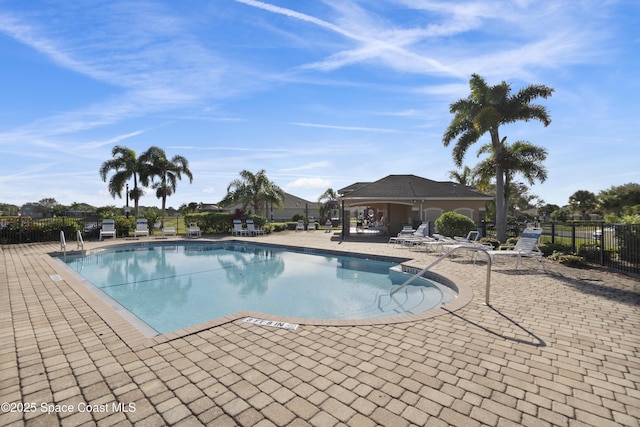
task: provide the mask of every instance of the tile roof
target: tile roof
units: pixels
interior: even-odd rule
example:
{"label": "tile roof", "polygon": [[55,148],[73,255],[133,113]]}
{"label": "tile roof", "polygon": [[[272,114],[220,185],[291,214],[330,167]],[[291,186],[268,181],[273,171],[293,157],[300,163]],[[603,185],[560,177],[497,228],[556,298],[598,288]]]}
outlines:
{"label": "tile roof", "polygon": [[362,199],[366,198],[405,199],[491,199],[491,197],[478,191],[477,189],[453,182],[447,182],[435,181],[413,175],[390,175],[377,181],[368,183],[356,183],[346,187],[337,192],[347,199],[357,198]]}

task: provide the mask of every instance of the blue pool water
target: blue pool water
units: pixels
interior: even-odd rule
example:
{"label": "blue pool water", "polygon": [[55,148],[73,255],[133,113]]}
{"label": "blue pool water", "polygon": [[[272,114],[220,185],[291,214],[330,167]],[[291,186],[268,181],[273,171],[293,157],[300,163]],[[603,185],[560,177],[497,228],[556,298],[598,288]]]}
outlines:
{"label": "blue pool water", "polygon": [[159,333],[170,332],[240,311],[248,310],[282,316],[312,319],[357,319],[387,317],[421,312],[439,305],[443,297],[442,291],[430,282],[421,279],[390,297],[389,292],[409,276],[402,274],[390,274],[390,268],[396,264],[390,262],[329,254],[298,252],[277,247],[239,243],[205,244],[191,244],[187,243],[134,246],[103,250],[84,256],[67,256],[66,263],[88,281]]}

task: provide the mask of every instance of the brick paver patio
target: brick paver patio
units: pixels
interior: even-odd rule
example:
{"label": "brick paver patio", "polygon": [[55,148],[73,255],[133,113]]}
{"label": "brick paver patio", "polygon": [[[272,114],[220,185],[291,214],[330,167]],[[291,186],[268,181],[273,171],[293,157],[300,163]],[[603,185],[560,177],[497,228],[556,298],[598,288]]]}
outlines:
{"label": "brick paver patio", "polygon": [[[0,426],[100,425],[179,426],[394,426],[639,426],[640,413],[640,283],[636,278],[594,270],[574,270],[549,262],[547,274],[534,264],[515,272],[511,263],[494,266],[491,279],[491,307],[484,305],[486,266],[461,257],[438,264],[433,270],[458,284],[469,296],[467,303],[437,308],[434,317],[389,324],[362,323],[352,326],[302,324],[294,331],[245,323],[242,316],[222,319],[191,330],[149,339],[106,304],[84,288],[74,276],[46,254],[60,249],[54,243],[2,246],[0,270],[0,402],[7,402],[0,414]],[[436,257],[382,244],[363,241],[340,242],[327,233],[288,233],[259,237],[262,242],[285,243],[347,251],[415,257],[414,265],[424,265]],[[114,243],[88,242],[90,249]]]}

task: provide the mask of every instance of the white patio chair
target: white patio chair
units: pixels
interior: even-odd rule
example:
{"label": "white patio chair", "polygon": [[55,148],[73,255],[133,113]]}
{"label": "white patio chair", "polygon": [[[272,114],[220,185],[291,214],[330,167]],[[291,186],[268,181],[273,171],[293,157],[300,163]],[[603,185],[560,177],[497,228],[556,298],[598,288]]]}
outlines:
{"label": "white patio chair", "polygon": [[525,257],[533,258],[541,261],[543,269],[546,273],[546,269],[544,263],[544,257],[537,245],[543,230],[542,228],[531,227],[524,230],[520,236],[515,246],[505,245],[501,246],[498,250],[490,250],[486,252],[491,256],[493,261],[501,257],[516,257],[516,262],[515,269],[518,269],[521,259]]}
{"label": "white patio chair", "polygon": [[113,239],[117,238],[116,237],[116,233],[115,224],[114,220],[106,219],[102,221],[102,225],[99,236],[99,240],[103,240],[103,236],[112,236]]}
{"label": "white patio chair", "polygon": [[256,235],[254,236],[260,235],[264,235],[265,231],[258,228],[256,228],[253,220],[248,219],[246,222],[247,227],[245,232],[249,235]]}
{"label": "white patio chair", "polygon": [[141,218],[136,220],[136,228],[134,231],[134,238],[136,238],[137,239],[139,235],[149,237],[149,231],[147,219],[145,219]]}
{"label": "white patio chair", "polygon": [[195,223],[190,223],[187,229],[187,237],[201,237],[201,230],[199,226]]}
{"label": "white patio chair", "polygon": [[248,234],[247,230],[243,228],[241,219],[235,219],[234,218],[233,223],[232,235],[237,236],[241,236],[248,235]]}

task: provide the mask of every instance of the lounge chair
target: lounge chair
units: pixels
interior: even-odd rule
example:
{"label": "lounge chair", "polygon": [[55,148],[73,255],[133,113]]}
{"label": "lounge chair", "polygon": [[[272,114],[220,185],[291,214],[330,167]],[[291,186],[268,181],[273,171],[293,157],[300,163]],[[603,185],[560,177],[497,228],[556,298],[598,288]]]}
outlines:
{"label": "lounge chair", "polygon": [[480,232],[473,230],[468,233],[466,237],[453,237],[454,243],[446,243],[442,245],[442,251],[449,251],[459,247],[463,247],[467,248],[467,252],[471,252],[473,256],[475,262],[475,256],[478,252],[474,248],[482,249],[486,251],[493,250],[493,245],[487,242],[478,242],[478,238],[480,237]]}
{"label": "lounge chair", "polygon": [[500,257],[516,257],[516,262],[515,269],[518,269],[520,262],[523,257],[528,257],[537,259],[541,261],[543,269],[546,273],[546,269],[544,265],[544,257],[537,245],[543,230],[540,228],[531,227],[524,230],[520,236],[515,246],[505,245],[501,246],[498,250],[491,250],[487,251],[493,261]]}
{"label": "lounge chair", "polygon": [[298,220],[295,230],[296,231],[303,231],[305,230],[304,221],[305,220]]}
{"label": "lounge chair", "polygon": [[423,238],[415,247],[423,249],[427,252],[431,252],[437,250],[442,251],[445,245],[451,245],[460,244],[460,242],[450,237],[439,235],[441,234],[434,234],[432,238]]}
{"label": "lounge chair", "polygon": [[401,232],[398,236],[394,238],[390,238],[389,243],[398,243],[404,245],[411,246],[419,244],[426,239],[424,238],[428,236],[429,231],[428,229],[429,223],[425,222],[420,225],[417,230],[410,233],[406,233]]}
{"label": "lounge chair", "polygon": [[114,220],[108,220],[106,219],[102,221],[102,226],[99,235],[99,240],[103,240],[103,236],[112,236],[114,240],[116,237],[116,233],[115,224]]}
{"label": "lounge chair", "polygon": [[241,236],[248,235],[248,231],[244,229],[242,225],[242,221],[239,219],[235,219],[234,221],[233,219],[233,224],[232,235],[237,236]]}
{"label": "lounge chair", "polygon": [[149,231],[147,219],[137,219],[136,222],[136,228],[134,231],[134,238],[136,238],[137,239],[139,235],[149,237]]}
{"label": "lounge chair", "polygon": [[331,232],[332,230],[332,221],[330,219],[326,219],[328,220],[325,223],[325,233]]}
{"label": "lounge chair", "polygon": [[396,235],[398,236],[390,237],[388,244],[395,243],[399,243],[399,241],[403,238],[407,238],[413,234],[416,230],[415,230],[410,226],[403,226],[402,230]]}
{"label": "lounge chair", "polygon": [[255,236],[260,235],[264,235],[265,231],[258,228],[256,228],[253,220],[248,219],[246,222],[247,227],[245,232],[249,235],[253,235]]}
{"label": "lounge chair", "polygon": [[316,231],[316,221],[313,219],[309,219],[308,225],[307,227],[307,231]]}
{"label": "lounge chair", "polygon": [[190,223],[187,229],[187,237],[201,237],[201,231],[199,226],[195,223]]}
{"label": "lounge chair", "polygon": [[163,227],[162,230],[162,238],[165,238],[170,235],[175,236],[177,235],[177,232],[175,227]]}

